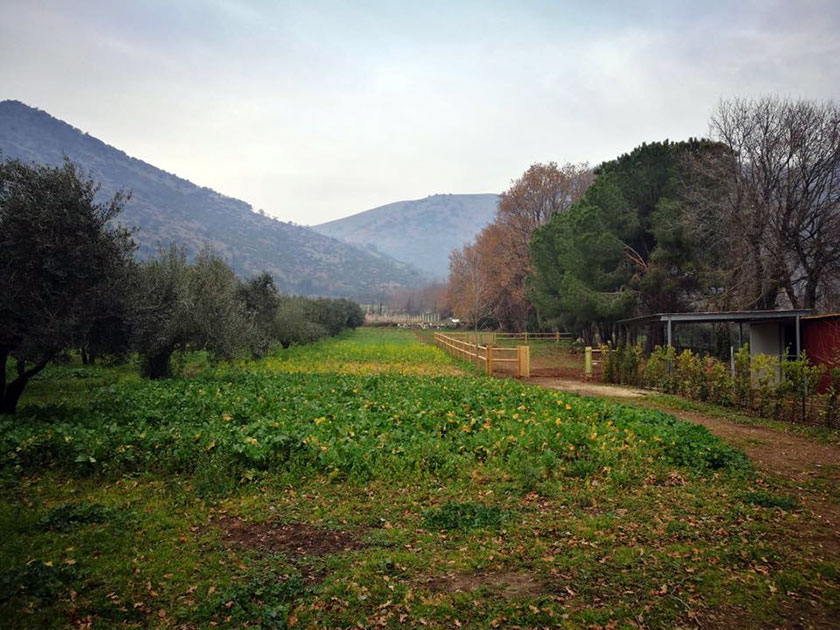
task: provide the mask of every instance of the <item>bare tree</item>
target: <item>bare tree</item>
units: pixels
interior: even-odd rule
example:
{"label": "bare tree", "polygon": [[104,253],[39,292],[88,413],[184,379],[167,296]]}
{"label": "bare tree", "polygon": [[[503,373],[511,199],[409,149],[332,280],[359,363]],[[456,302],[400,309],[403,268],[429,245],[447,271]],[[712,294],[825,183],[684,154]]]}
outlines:
{"label": "bare tree", "polygon": [[818,102],[765,97],[760,99],[735,99],[721,101],[711,121],[711,137],[722,144],[720,151],[707,153],[695,166],[694,173],[701,185],[691,187],[694,224],[699,238],[707,244],[707,252],[714,252],[725,279],[727,306],[773,308],[783,301],[796,308],[815,308],[828,288],[835,285],[840,268],[840,108],[836,102]]}
{"label": "bare tree", "polygon": [[467,320],[476,330],[482,325],[483,321],[493,316],[495,310],[487,279],[486,262],[482,257],[480,249],[475,244],[467,244],[461,249],[455,249],[450,254],[450,272],[448,289],[450,305],[454,314]]}

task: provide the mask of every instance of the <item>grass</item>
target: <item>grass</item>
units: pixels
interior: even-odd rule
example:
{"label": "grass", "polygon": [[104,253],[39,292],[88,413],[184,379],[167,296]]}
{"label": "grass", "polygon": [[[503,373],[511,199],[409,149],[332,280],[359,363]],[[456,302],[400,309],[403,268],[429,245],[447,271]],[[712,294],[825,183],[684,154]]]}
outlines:
{"label": "grass", "polygon": [[804,437],[825,444],[840,445],[840,430],[809,424],[786,422],[762,417],[745,413],[741,410],[730,407],[725,407],[702,401],[692,400],[677,396],[652,392],[651,394],[640,399],[634,399],[634,404],[643,405],[660,409],[672,409],[702,413],[707,415],[724,418],[730,421],[750,426],[759,426]]}
{"label": "grass", "polygon": [[564,627],[669,628],[730,620],[734,609],[749,625],[784,625],[805,598],[815,599],[819,613],[837,614],[840,565],[792,533],[808,523],[801,509],[767,507],[749,497],[780,498],[739,453],[700,428],[655,411],[551,392],[472,373],[409,332],[364,329],[306,347],[289,349],[262,360],[214,366],[198,355],[184,364],[181,378],[156,383],[140,381],[129,366],[114,368],[51,367],[25,397],[18,417],[0,421],[0,616],[8,628],[284,627]]}

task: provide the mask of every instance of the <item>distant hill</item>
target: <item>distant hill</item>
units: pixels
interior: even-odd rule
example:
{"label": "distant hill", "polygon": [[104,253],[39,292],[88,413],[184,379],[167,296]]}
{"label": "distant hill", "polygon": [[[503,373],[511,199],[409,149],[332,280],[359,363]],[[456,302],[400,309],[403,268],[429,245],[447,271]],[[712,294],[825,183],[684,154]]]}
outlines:
{"label": "distant hill", "polygon": [[2,101],[0,105],[0,153],[5,158],[16,158],[29,162],[60,164],[65,156],[91,173],[102,185],[102,195],[110,195],[120,188],[131,191],[132,197],[121,216],[121,223],[141,228],[135,237],[141,258],[154,254],[159,246],[175,241],[183,245],[191,256],[206,243],[211,243],[219,254],[226,258],[238,273],[245,276],[264,270],[273,274],[280,289],[301,294],[350,297],[367,299],[392,289],[417,286],[425,280],[416,270],[381,253],[369,251],[328,237],[311,229],[282,222],[253,212],[249,204],[196,185],[135,158],[39,110],[16,101]]}
{"label": "distant hill", "polygon": [[448,275],[448,259],[450,251],[467,243],[485,226],[493,220],[498,198],[497,194],[440,194],[417,200],[396,202],[312,227],[318,232],[350,243],[367,247],[371,252],[380,252],[407,263],[436,278],[443,279]]}

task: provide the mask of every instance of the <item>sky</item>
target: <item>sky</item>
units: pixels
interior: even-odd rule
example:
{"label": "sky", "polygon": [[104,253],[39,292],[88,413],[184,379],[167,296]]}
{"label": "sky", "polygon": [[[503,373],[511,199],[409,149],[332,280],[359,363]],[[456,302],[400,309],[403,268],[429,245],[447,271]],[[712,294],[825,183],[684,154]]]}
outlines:
{"label": "sky", "polygon": [[210,0],[0,0],[0,100],[16,99],[43,110],[140,159],[225,194],[245,200],[268,214],[303,224],[317,224],[391,202],[442,193],[501,192],[534,162],[603,162],[648,141],[707,135],[709,117],[721,99],[772,94],[821,100],[840,99],[840,2],[834,0],[713,2],[551,1],[474,2]]}

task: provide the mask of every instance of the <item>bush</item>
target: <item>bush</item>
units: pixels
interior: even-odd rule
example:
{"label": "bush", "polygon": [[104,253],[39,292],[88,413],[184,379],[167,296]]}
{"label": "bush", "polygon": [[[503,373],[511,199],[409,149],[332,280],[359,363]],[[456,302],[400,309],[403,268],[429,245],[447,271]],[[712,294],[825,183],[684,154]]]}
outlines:
{"label": "bush", "polygon": [[606,364],[605,377],[614,378],[612,382],[633,383],[634,374],[640,374],[639,381],[643,386],[725,406],[737,406],[779,419],[822,421],[833,427],[837,418],[838,393],[840,389],[840,368],[835,368],[834,376],[829,378],[829,387],[824,395],[817,394],[817,387],[826,372],[825,367],[812,365],[804,354],[801,358],[779,360],[773,356],[759,355],[751,357],[748,345],[743,345],[734,355],[734,379],[729,365],[713,357],[702,357],[687,349],[677,356],[674,349],[657,346],[645,362],[636,369],[635,349],[605,347]]}

